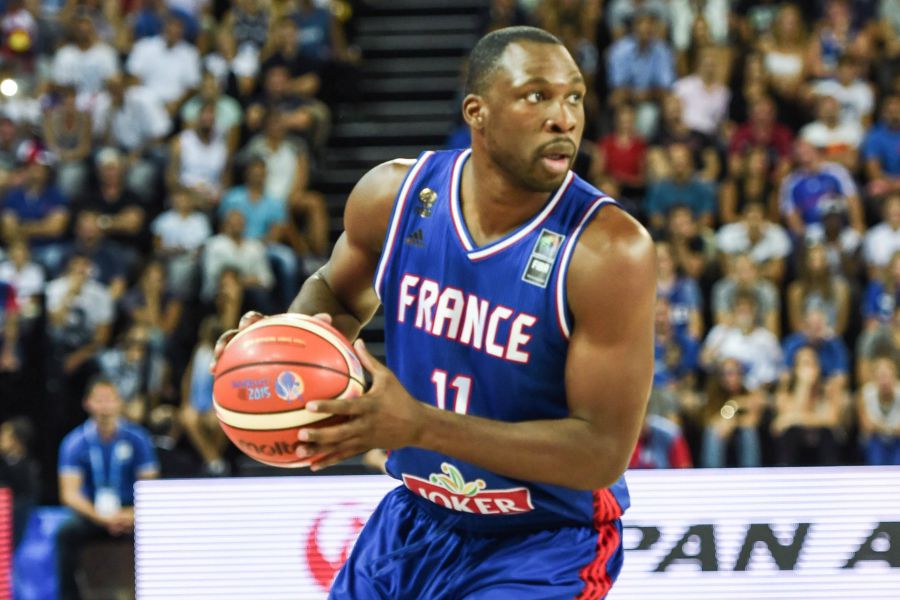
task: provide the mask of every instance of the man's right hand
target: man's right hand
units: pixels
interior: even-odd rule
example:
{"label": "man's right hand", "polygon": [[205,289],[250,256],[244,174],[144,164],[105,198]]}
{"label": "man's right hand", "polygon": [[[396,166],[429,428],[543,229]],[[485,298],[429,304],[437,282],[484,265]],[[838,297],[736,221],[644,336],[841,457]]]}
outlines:
{"label": "man's right hand", "polygon": [[[264,318],[266,317],[257,311],[249,311],[243,315],[239,322],[238,329],[229,329],[222,334],[217,341],[214,348],[214,358],[209,367],[210,372],[214,374],[217,361],[220,357],[226,346],[237,333]],[[324,313],[320,313],[313,315],[313,317],[331,325],[332,321],[331,315]]]}

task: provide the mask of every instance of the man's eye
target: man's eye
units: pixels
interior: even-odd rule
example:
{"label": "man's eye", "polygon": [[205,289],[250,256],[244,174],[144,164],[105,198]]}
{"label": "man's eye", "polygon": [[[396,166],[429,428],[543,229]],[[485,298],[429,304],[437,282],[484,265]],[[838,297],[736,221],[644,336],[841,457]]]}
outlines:
{"label": "man's eye", "polygon": [[580,103],[583,99],[583,95],[580,93],[574,93],[569,95],[569,101],[573,103],[574,104]]}
{"label": "man's eye", "polygon": [[526,101],[533,103],[537,103],[543,100],[545,96],[541,92],[537,91],[533,91],[526,95]]}

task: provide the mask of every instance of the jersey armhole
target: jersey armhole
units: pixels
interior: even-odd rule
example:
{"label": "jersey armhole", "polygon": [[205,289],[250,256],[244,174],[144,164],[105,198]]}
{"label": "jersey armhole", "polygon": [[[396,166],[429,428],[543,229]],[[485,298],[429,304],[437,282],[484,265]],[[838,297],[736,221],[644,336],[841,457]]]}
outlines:
{"label": "jersey armhole", "polygon": [[579,238],[585,227],[601,208],[605,205],[621,206],[609,197],[599,197],[592,202],[570,235],[564,246],[555,281],[555,299],[557,322],[563,337],[568,341],[570,337],[573,318],[569,309],[566,287],[567,281],[567,273],[570,262]]}
{"label": "jersey armhole", "polygon": [[395,200],[380,257],[377,265],[373,282],[373,287],[380,302],[384,300],[382,289],[384,278],[393,250],[397,243],[397,237],[405,211],[409,195],[418,176],[426,162],[435,152],[427,151],[422,153],[406,175]]}

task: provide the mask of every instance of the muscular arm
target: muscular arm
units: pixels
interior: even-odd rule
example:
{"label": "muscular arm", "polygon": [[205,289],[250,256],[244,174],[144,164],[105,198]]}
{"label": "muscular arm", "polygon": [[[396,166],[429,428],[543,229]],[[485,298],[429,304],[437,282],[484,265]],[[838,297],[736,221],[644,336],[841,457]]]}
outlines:
{"label": "muscular arm", "polygon": [[394,198],[412,162],[400,160],[382,164],[368,172],[358,183],[348,198],[344,218],[345,231],[338,240],[327,264],[305,282],[289,310],[305,314],[327,313],[332,315],[334,325],[351,340],[356,338],[361,328],[371,319],[378,307],[379,302],[372,287],[372,282],[386,232]]}

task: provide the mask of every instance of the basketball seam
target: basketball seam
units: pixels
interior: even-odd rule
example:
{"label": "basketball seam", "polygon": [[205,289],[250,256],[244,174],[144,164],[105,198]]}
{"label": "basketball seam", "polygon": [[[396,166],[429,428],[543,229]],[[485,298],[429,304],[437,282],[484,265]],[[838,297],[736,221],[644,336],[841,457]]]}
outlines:
{"label": "basketball seam", "polygon": [[280,366],[278,365],[311,367],[324,370],[342,375],[348,379],[356,382],[362,386],[365,391],[365,383],[352,376],[347,373],[335,368],[315,363],[300,361],[279,361],[275,362],[260,362],[244,363],[229,368],[215,375],[216,381],[221,377],[238,370],[256,366]]}

